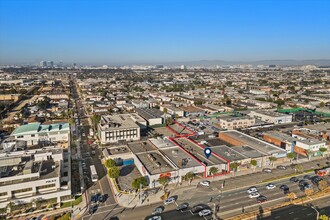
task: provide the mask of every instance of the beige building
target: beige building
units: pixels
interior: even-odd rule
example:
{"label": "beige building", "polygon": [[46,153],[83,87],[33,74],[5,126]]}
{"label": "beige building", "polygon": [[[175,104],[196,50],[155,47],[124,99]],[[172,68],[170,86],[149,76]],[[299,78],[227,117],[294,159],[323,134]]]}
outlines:
{"label": "beige building", "polygon": [[221,128],[226,129],[232,130],[233,129],[243,128],[247,128],[254,125],[255,123],[255,118],[250,117],[246,116],[242,117],[236,117],[228,116],[230,117],[226,117],[220,118],[220,120],[219,124]]}

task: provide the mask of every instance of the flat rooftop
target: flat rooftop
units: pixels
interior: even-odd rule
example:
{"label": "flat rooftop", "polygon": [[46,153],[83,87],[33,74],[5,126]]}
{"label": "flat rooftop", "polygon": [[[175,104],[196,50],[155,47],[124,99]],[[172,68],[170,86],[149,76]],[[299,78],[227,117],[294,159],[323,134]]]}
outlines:
{"label": "flat rooftop", "polygon": [[266,156],[266,155],[261,152],[257,151],[257,150],[252,148],[248,146],[235,146],[231,148],[233,149],[237,152],[247,157],[248,158],[256,158]]}
{"label": "flat rooftop", "polygon": [[157,109],[140,108],[137,108],[135,109],[138,114],[145,119],[148,120],[150,119],[161,118],[163,114],[164,113]]}
{"label": "flat rooftop", "polygon": [[150,174],[155,175],[153,174],[158,174],[175,170],[163,157],[163,156],[158,153],[160,152],[155,151],[153,152],[145,152],[137,154],[136,155],[136,156],[142,163],[146,169],[147,169]]}
{"label": "flat rooftop", "polygon": [[157,151],[158,149],[149,142],[147,141],[140,141],[138,142],[132,142],[128,143],[128,148],[135,154],[137,154],[143,152]]}
{"label": "flat rooftop", "polygon": [[171,128],[175,131],[180,134],[193,134],[192,132],[187,129],[191,129],[188,127],[183,126],[183,127],[177,124],[173,124],[169,126]]}
{"label": "flat rooftop", "polygon": [[238,151],[234,150],[237,148],[235,147],[229,147],[225,145],[222,145],[218,146],[210,146],[209,148],[215,153],[219,155],[225,159],[231,162],[236,161],[243,160],[248,158],[246,155],[242,154]]}
{"label": "flat rooftop", "polygon": [[297,139],[292,137],[291,136],[278,131],[270,131],[263,134],[266,135],[267,135],[274,138],[287,142],[290,142],[297,141]]}
{"label": "flat rooftop", "polygon": [[190,112],[194,113],[195,112],[196,113],[204,111],[203,110],[199,108],[192,106],[185,106],[183,107],[179,107],[186,112]]}
{"label": "flat rooftop", "polygon": [[287,114],[277,112],[264,110],[259,110],[254,112],[261,114],[262,114],[273,117],[277,117],[288,116]]}
{"label": "flat rooftop", "polygon": [[117,115],[106,115],[101,116],[101,119],[98,127],[102,129],[100,130],[107,130],[107,131],[123,129],[135,128],[139,128],[139,127],[131,117],[130,114],[119,114]]}
{"label": "flat rooftop", "polygon": [[239,142],[243,143],[242,146],[248,146],[266,155],[286,154],[286,150],[284,149],[282,149],[274,145],[268,143],[264,141],[262,141],[258,139],[245,134],[234,130],[229,130],[231,131],[226,131],[220,132],[220,136],[221,138],[221,134],[224,134]]}
{"label": "flat rooftop", "polygon": [[204,162],[207,166],[211,165],[222,164],[226,164],[226,161],[221,160],[221,159],[214,155],[212,155],[208,158],[207,159],[204,153],[204,149],[191,141],[191,140],[184,138],[178,138],[174,140],[188,152],[197,158],[200,162]]}
{"label": "flat rooftop", "polygon": [[120,154],[127,153],[131,152],[129,148],[128,147],[123,145],[124,146],[122,146],[107,148],[103,149],[107,151],[108,155],[116,155]]}

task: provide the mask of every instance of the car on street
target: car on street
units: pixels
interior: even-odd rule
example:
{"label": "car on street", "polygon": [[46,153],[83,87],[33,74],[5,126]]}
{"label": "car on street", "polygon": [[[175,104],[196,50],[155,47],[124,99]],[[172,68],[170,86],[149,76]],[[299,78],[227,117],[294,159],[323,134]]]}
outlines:
{"label": "car on street", "polygon": [[290,182],[294,182],[295,183],[299,181],[300,180],[296,177],[291,177],[290,180]]}
{"label": "car on street", "polygon": [[89,210],[89,214],[91,215],[95,213],[98,207],[97,205],[93,205]]}
{"label": "car on street", "polygon": [[250,194],[249,193],[249,198],[256,198],[260,196],[259,192],[254,192]]}
{"label": "car on street", "polygon": [[289,188],[285,189],[284,188],[283,193],[286,195],[290,193],[290,192]]}
{"label": "car on street", "polygon": [[171,196],[173,197],[170,197],[164,201],[164,205],[168,205],[174,203],[176,201],[175,197]]}
{"label": "car on street", "polygon": [[152,212],[152,215],[156,215],[162,213],[163,211],[163,207],[162,206],[158,206],[160,207],[156,207]]}
{"label": "car on street", "polygon": [[192,214],[193,213],[196,213],[202,211],[204,208],[205,207],[201,205],[197,205],[195,206],[191,209]]}
{"label": "car on street", "polygon": [[104,196],[100,195],[98,199],[99,203],[103,203],[104,201]]}
{"label": "car on street", "polygon": [[268,173],[272,173],[272,170],[269,168],[265,168],[264,167],[263,172]]}
{"label": "car on street", "polygon": [[323,181],[323,178],[318,176],[314,176],[311,178],[311,182],[314,184],[319,184],[317,183],[321,181],[322,179]]}
{"label": "car on street", "polygon": [[92,195],[91,197],[91,201],[92,203],[96,203],[98,200],[98,196],[96,195]]}
{"label": "car on street", "polygon": [[311,176],[309,175],[304,175],[303,179],[305,179],[310,180],[311,178]]}
{"label": "car on street", "polygon": [[282,165],[280,165],[276,167],[278,168],[276,169],[284,170],[288,169],[284,166]]}
{"label": "car on street", "polygon": [[204,180],[206,181],[201,181],[199,184],[203,186],[210,186],[210,181],[208,181]]}
{"label": "car on street", "polygon": [[147,219],[149,220],[162,220],[161,216],[153,216],[149,218]]}
{"label": "car on street", "polygon": [[247,191],[247,193],[252,194],[250,193],[257,192],[258,192],[257,188],[254,186],[252,187],[250,187]]}
{"label": "car on street", "polygon": [[260,196],[256,198],[257,203],[262,203],[266,201],[267,201],[267,197],[262,195],[260,195]]}
{"label": "car on street", "polygon": [[289,189],[289,187],[288,186],[284,184],[285,185],[282,185],[278,188],[282,191],[286,190],[284,189]]}
{"label": "car on street", "polygon": [[212,212],[210,209],[205,209],[203,210],[198,213],[200,217],[201,216],[207,216],[213,213]]}
{"label": "car on street", "polygon": [[176,208],[177,211],[179,211],[187,209],[189,207],[189,203],[181,203],[183,204],[179,204]]}
{"label": "car on street", "polygon": [[275,187],[277,186],[271,183],[270,183],[266,185],[266,188],[269,190],[277,188]]}

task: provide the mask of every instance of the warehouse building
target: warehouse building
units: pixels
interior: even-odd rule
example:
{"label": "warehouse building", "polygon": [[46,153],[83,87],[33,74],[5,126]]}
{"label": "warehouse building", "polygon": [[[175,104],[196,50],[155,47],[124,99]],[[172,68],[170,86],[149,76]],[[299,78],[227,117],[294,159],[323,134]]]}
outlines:
{"label": "warehouse building", "polygon": [[265,122],[276,124],[291,123],[292,121],[292,115],[289,115],[277,112],[269,111],[265,110],[261,110],[259,111],[251,111],[249,114],[250,116]]}

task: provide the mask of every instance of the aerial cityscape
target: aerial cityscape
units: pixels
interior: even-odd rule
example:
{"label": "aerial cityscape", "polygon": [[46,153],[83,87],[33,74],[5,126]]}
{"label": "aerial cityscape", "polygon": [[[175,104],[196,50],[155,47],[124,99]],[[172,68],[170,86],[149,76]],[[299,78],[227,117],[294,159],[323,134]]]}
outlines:
{"label": "aerial cityscape", "polygon": [[323,0],[282,1],[268,0],[188,0],[138,0],[74,0],[70,1],[60,0],[0,0],[0,219],[39,220],[250,220],[330,220],[330,28],[330,2]]}

